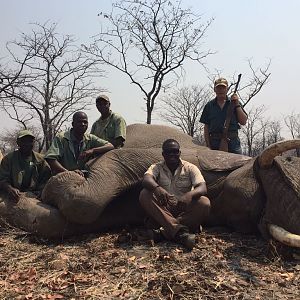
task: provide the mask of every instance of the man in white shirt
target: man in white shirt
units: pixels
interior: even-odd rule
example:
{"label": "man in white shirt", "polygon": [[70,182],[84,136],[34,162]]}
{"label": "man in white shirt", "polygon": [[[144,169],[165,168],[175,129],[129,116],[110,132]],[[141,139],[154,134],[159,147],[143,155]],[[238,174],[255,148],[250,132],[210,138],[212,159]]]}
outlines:
{"label": "man in white shirt", "polygon": [[210,209],[210,201],[206,196],[207,190],[205,181],[199,169],[194,165],[186,161],[180,159],[180,144],[175,140],[169,139],[164,142],[162,146],[164,161],[151,165],[145,174],[142,183],[144,188],[140,194],[140,202],[146,213],[162,228],[153,231],[156,236],[160,234],[167,239],[180,243],[190,250],[195,246],[195,234],[189,232],[191,231],[195,232],[206,219],[208,217]]}

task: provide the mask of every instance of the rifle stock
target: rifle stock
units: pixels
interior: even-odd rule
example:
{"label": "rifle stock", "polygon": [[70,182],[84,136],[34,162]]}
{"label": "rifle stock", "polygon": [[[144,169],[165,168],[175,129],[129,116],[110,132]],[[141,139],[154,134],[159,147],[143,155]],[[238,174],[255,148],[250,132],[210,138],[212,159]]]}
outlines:
{"label": "rifle stock", "polygon": [[227,137],[222,137],[220,141],[219,150],[222,151],[228,152],[228,141]]}
{"label": "rifle stock", "polygon": [[[230,105],[228,109],[226,118],[223,129],[222,136],[221,140],[220,141],[219,150],[222,151],[228,152],[228,134],[229,124],[234,110],[234,106],[231,102]],[[236,93],[239,85],[240,81],[242,75],[240,73],[238,76],[238,79],[235,86],[234,93]]]}

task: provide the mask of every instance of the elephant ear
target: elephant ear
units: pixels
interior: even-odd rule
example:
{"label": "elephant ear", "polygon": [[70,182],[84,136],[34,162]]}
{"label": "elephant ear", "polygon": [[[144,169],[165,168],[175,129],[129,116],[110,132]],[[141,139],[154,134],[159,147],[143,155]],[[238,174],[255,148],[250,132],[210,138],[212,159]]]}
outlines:
{"label": "elephant ear", "polygon": [[299,220],[300,210],[300,184],[299,180],[300,176],[300,158],[296,157],[276,157],[273,162],[273,167],[268,169],[260,169],[259,174],[263,185],[267,200],[266,205],[266,213],[264,217],[267,223],[275,224],[294,234],[300,234],[300,224]]}
{"label": "elephant ear", "polygon": [[200,151],[197,151],[197,156],[201,170],[210,171],[231,171],[239,168],[244,165],[250,160],[252,159],[251,157],[235,154],[225,152],[221,151],[201,150],[198,150]]}
{"label": "elephant ear", "polygon": [[297,195],[300,195],[300,183],[299,179],[300,175],[300,159],[297,157],[276,157],[274,160],[278,168],[283,176],[283,178],[291,189],[295,191]]}

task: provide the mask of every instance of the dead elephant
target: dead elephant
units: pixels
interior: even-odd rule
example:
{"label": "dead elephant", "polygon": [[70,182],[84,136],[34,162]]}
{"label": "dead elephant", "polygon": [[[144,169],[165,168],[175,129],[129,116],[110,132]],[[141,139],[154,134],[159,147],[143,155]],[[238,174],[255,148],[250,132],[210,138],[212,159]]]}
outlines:
{"label": "dead elephant", "polygon": [[266,234],[270,233],[283,242],[293,246],[300,246],[299,237],[286,233],[283,229],[294,234],[300,235],[300,159],[295,157],[284,157],[279,155],[284,151],[300,147],[300,140],[283,141],[268,147],[259,157],[254,158],[212,150],[194,144],[190,137],[172,128],[164,126],[135,124],[128,126],[128,139],[124,148],[112,151],[95,160],[90,162],[90,177],[85,180],[73,172],[66,172],[53,177],[47,185],[43,193],[43,203],[31,198],[23,197],[17,205],[10,205],[4,194],[0,206],[0,213],[6,221],[31,232],[50,238],[58,238],[65,235],[70,235],[101,230],[115,226],[121,226],[127,223],[133,224],[140,223],[143,218],[143,213],[138,204],[137,198],[140,188],[140,181],[145,171],[149,165],[161,159],[161,144],[167,138],[174,138],[178,140],[182,149],[182,158],[196,164],[201,170],[207,182],[209,197],[212,203],[212,213],[208,225],[224,225],[229,226],[240,232],[250,233],[260,229]]}

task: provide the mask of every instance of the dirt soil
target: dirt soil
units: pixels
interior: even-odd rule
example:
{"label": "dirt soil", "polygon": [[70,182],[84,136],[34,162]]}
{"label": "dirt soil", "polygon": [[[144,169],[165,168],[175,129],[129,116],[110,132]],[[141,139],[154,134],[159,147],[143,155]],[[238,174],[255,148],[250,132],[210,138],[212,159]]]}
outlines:
{"label": "dirt soil", "polygon": [[185,251],[182,247],[171,242],[153,243],[153,241],[145,240],[139,230],[130,230],[93,235],[88,235],[65,240],[57,244],[41,239],[12,228],[0,230],[0,299],[300,299],[300,253],[295,249],[289,249],[272,242],[267,242],[256,236],[247,236],[218,229],[206,230],[197,236],[198,240],[196,248],[190,252]]}

